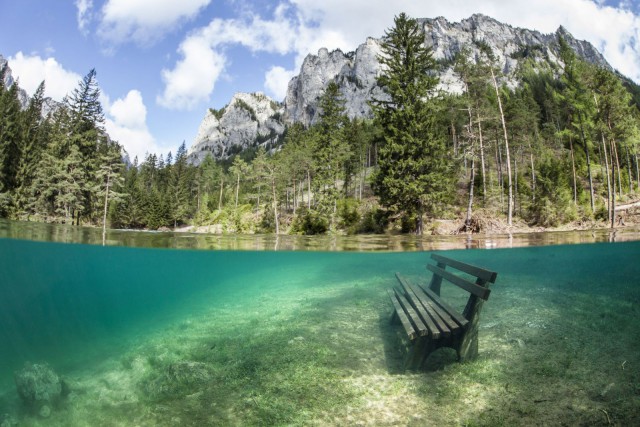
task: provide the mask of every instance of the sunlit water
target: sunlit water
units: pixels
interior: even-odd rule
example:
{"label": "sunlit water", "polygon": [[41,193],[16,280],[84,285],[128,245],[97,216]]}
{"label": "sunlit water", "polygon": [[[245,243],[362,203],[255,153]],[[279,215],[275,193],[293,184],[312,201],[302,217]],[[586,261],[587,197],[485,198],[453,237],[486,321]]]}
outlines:
{"label": "sunlit water", "polygon": [[[446,248],[524,246],[516,249],[471,250],[454,249],[449,256],[496,271],[499,277],[487,306],[498,305],[508,292],[532,291],[530,287],[601,295],[638,306],[640,302],[640,244],[634,231],[614,235],[602,232],[548,236],[546,241],[539,235],[533,236],[432,239],[370,237],[366,238],[296,238],[260,236],[230,237],[112,231],[108,237],[109,246],[98,246],[100,230],[4,222],[0,223],[0,383],[0,412],[13,411],[16,405],[13,376],[26,362],[47,363],[63,375],[78,375],[100,365],[104,360],[125,353],[165,327],[232,302],[240,306],[251,303],[258,295],[310,294],[323,289],[332,289],[340,283],[359,283],[369,287],[367,292],[356,296],[378,301],[394,283],[393,273],[399,271],[410,277],[426,277],[425,265],[429,254],[419,249]],[[568,245],[543,245],[567,241],[588,243]],[[224,246],[243,250],[220,250]],[[239,310],[238,321],[242,321],[243,313]],[[640,340],[640,326],[635,339]]]}

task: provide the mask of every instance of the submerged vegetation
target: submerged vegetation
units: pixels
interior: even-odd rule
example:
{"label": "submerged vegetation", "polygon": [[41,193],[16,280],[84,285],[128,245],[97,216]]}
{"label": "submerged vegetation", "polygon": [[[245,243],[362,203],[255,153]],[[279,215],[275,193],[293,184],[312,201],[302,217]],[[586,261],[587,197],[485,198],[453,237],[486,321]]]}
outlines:
{"label": "submerged vegetation", "polygon": [[[560,39],[561,68],[536,60],[537,47],[516,52],[523,59],[517,88],[500,85],[501,73],[491,47],[476,40],[480,53],[475,57],[464,49],[451,61],[466,90],[460,95],[436,92],[438,62],[434,61],[415,21],[402,14],[384,37],[382,62],[388,67],[378,80],[390,98],[372,101],[374,119],[348,119],[338,84],[331,81],[320,101],[319,120],[313,126],[289,125],[281,149],[258,144],[258,148],[237,153],[227,162],[208,157],[196,167],[188,162],[184,141],[175,154],[149,154],[143,159],[128,159],[105,132],[95,71],[91,71],[62,105],[41,119],[44,85],[33,95],[26,110],[20,108],[16,84],[5,88],[0,77],[0,216],[19,219],[102,225],[106,218],[112,227],[157,229],[184,225],[209,226],[220,232],[264,232],[314,234],[330,232],[369,233],[392,229],[420,233],[429,229],[422,222],[440,218],[457,220],[465,231],[477,231],[480,215],[544,227],[595,221],[616,223],[616,205],[638,198],[640,183],[640,122],[637,98],[638,86],[612,72],[584,62]],[[223,109],[211,111],[220,119]]]}
{"label": "submerged vegetation", "polygon": [[[0,395],[0,424],[7,414],[22,426],[205,425],[436,425],[440,426],[637,425],[640,420],[640,343],[637,338],[640,290],[636,284],[640,266],[636,261],[639,242],[483,251],[457,251],[454,258],[497,270],[500,276],[480,317],[479,358],[466,364],[456,363],[455,354],[444,349],[432,354],[427,371],[402,371],[401,327],[390,323],[392,308],[386,290],[393,285],[393,269],[399,269],[414,281],[425,283],[424,254],[276,253],[235,252],[232,259],[222,252],[211,251],[194,254],[114,249],[113,256],[131,259],[142,278],[157,267],[142,260],[190,257],[191,267],[163,283],[164,272],[142,282],[143,295],[134,296],[129,279],[104,284],[122,299],[135,298],[122,329],[104,329],[101,322],[88,329],[72,315],[77,309],[63,300],[52,307],[49,293],[39,297],[53,310],[61,310],[72,335],[87,336],[79,346],[71,342],[68,351],[73,363],[49,360],[69,390],[50,406],[50,414],[19,402],[11,373],[6,375]],[[72,272],[79,261],[103,260],[99,265],[110,266],[114,259],[97,248],[87,250],[67,244],[57,255]],[[113,309],[100,298],[81,302],[91,319]],[[443,296],[452,304],[463,308],[468,294],[451,285],[443,288]],[[215,271],[207,285],[194,293],[192,272],[204,267]],[[136,302],[149,299],[148,308],[167,298],[163,292],[173,293],[169,306],[154,313]],[[95,293],[91,273],[77,282]],[[94,347],[109,350],[97,356]]]}

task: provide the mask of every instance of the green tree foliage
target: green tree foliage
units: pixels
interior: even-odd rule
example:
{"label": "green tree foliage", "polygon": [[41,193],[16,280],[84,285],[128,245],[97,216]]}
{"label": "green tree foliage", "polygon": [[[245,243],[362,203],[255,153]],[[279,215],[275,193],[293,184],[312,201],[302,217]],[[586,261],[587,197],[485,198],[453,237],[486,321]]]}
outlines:
{"label": "green tree foliage", "polygon": [[314,159],[316,167],[316,176],[315,183],[319,198],[317,208],[324,214],[330,216],[333,224],[336,209],[336,204],[339,197],[338,178],[342,176],[346,164],[351,155],[349,144],[346,139],[345,130],[348,120],[345,114],[345,101],[339,90],[339,86],[334,82],[330,82],[320,100],[320,119],[316,127],[316,145],[314,153]]}
{"label": "green tree foliage", "polygon": [[[422,218],[441,216],[460,220],[467,231],[477,229],[477,215],[514,217],[534,225],[551,226],[575,220],[605,219],[614,222],[617,203],[637,200],[640,183],[640,121],[629,83],[614,73],[585,63],[560,39],[557,54],[563,62],[559,68],[541,65],[531,52],[522,51],[518,86],[500,75],[491,47],[481,41],[469,44],[454,58],[436,63],[415,20],[400,14],[385,35],[381,59],[383,66],[379,82],[385,94],[372,102],[374,120],[347,119],[343,94],[335,81],[328,84],[320,100],[318,122],[308,128],[298,123],[286,127],[282,145],[275,146],[259,140],[253,148],[218,162],[209,155],[197,167],[190,163],[184,141],[173,154],[150,153],[143,159],[123,159],[121,147],[106,135],[95,70],[89,72],[62,106],[43,118],[44,82],[25,106],[21,104],[17,82],[8,88],[0,78],[0,216],[101,226],[156,229],[187,224],[210,226],[221,232],[330,233],[383,232],[391,227],[423,232]],[[462,94],[444,95],[436,92],[438,66],[452,67],[463,83]]]}
{"label": "green tree foliage", "polygon": [[379,59],[385,68],[378,80],[390,100],[376,100],[374,104],[374,114],[382,129],[384,141],[379,150],[378,168],[374,189],[383,205],[415,218],[417,234],[423,234],[422,219],[424,214],[435,214],[451,194],[451,172],[445,145],[445,130],[437,125],[438,103],[434,96],[434,90],[438,81],[434,74],[436,65],[430,49],[424,46],[424,35],[416,21],[402,14],[394,18],[395,27],[386,32],[382,45],[383,56]]}

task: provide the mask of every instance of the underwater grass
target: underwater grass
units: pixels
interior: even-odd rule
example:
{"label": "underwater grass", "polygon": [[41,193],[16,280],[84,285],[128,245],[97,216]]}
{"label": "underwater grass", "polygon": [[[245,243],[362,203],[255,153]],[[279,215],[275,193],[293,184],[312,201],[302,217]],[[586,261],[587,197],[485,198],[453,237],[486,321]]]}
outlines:
{"label": "underwater grass", "polygon": [[[474,259],[474,252],[459,253],[478,264],[495,262],[500,274],[489,301],[485,304],[480,323],[480,357],[467,364],[454,363],[450,351],[435,353],[431,369],[424,372],[402,372],[397,330],[388,323],[391,309],[385,290],[393,284],[393,277],[367,276],[353,273],[346,276],[320,268],[300,278],[291,273],[271,282],[248,275],[227,294],[214,290],[206,310],[187,312],[151,334],[141,335],[134,345],[104,363],[65,373],[73,393],[44,419],[23,409],[15,413],[23,426],[83,426],[321,425],[510,426],[561,425],[640,425],[640,342],[637,338],[640,290],[636,284],[640,266],[626,263],[608,273],[606,283],[587,267],[584,273],[568,267],[562,250],[540,249],[530,252],[495,253],[495,259]],[[603,257],[584,249],[571,255],[574,263],[592,264]],[[521,267],[528,263],[546,272],[544,278]],[[612,253],[602,262],[625,256],[608,248]]]}

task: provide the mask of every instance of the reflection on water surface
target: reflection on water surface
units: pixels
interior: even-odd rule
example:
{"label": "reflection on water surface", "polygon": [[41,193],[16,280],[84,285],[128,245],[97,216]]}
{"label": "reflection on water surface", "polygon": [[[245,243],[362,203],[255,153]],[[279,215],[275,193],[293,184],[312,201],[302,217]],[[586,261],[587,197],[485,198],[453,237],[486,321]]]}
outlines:
{"label": "reflection on water surface", "polygon": [[[380,235],[330,236],[311,236],[260,234],[252,235],[225,235],[127,230],[108,230],[106,244],[112,246],[146,247],[184,249],[219,250],[265,250],[328,251],[410,251],[460,249],[485,249],[587,243],[632,241],[640,240],[640,227],[631,227],[612,230],[605,229],[580,231],[523,233],[496,235],[487,234],[446,236]],[[11,221],[0,219],[0,238],[7,238],[70,243],[102,244],[101,229],[66,225]]]}

